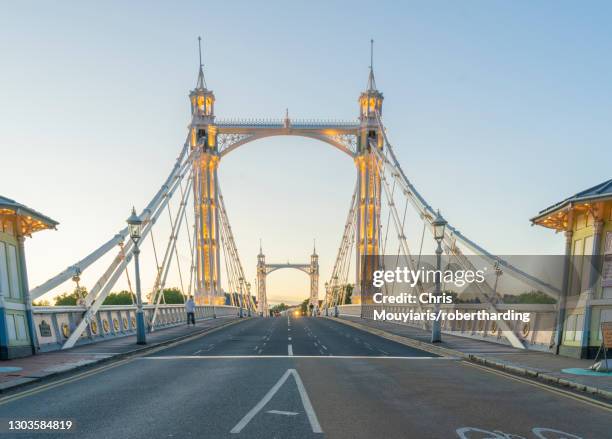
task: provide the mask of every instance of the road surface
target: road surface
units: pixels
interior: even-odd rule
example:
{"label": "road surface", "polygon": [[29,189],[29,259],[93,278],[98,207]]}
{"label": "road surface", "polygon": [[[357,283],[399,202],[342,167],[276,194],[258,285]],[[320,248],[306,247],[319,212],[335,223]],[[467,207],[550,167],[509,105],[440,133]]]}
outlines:
{"label": "road surface", "polygon": [[[609,439],[612,435],[612,413],[607,409],[453,359],[438,357],[358,330],[330,319],[277,317],[250,319],[179,345],[126,360],[47,386],[0,398],[0,417],[5,425],[7,420],[57,419],[74,421],[73,433],[0,433],[1,437],[126,438],[418,438],[570,438]],[[549,430],[562,431],[573,435],[554,433]]]}

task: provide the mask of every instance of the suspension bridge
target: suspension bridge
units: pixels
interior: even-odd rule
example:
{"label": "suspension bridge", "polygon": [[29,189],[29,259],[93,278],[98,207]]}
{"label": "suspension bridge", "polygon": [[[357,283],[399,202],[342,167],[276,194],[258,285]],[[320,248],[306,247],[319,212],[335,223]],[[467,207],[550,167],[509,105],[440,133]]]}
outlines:
{"label": "suspension bridge", "polygon": [[[184,306],[163,303],[169,276],[179,280],[181,295],[195,298],[197,322],[228,321],[213,331],[131,359],[115,367],[68,381],[54,390],[1,401],[14,413],[28,413],[47,418],[74,417],[82,428],[80,437],[94,437],[101,430],[109,437],[165,437],[180,431],[184,436],[225,437],[237,435],[257,437],[457,437],[523,437],[502,433],[524,424],[539,437],[582,437],[567,433],[575,426],[557,415],[583,409],[582,403],[470,367],[451,355],[437,354],[356,328],[358,321],[370,321],[380,305],[374,304],[363,286],[371,277],[372,270],[387,265],[403,265],[415,271],[423,265],[439,214],[409,179],[399,161],[383,118],[383,94],[378,90],[371,61],[366,88],[358,97],[358,119],[351,121],[292,119],[287,111],[282,119],[216,119],[214,92],[207,87],[201,58],[196,85],[189,95],[191,118],[186,139],[159,190],[137,215],[142,224],[139,250],[125,227],[75,263],[29,292],[33,301],[73,284],[88,291],[76,307],[36,307],[34,317],[40,349],[98,355],[104,340],[135,334],[135,306],[109,306],[102,303],[121,281],[132,291],[134,258],[141,249],[154,266],[154,276],[145,287],[149,299],[143,310],[149,333],[185,324]],[[355,191],[347,196],[348,211],[344,227],[338,230],[339,246],[330,275],[320,292],[318,253],[314,247],[309,262],[268,262],[260,245],[258,256],[243,258],[238,251],[239,234],[232,229],[217,172],[227,154],[236,153],[244,144],[273,136],[301,136],[326,143],[354,162],[356,171]],[[470,255],[477,255],[492,274],[470,291],[473,301],[451,305],[459,309],[501,311],[508,309],[500,293],[500,275],[557,299],[560,289],[487,250],[448,223],[441,238],[444,266],[467,270],[476,268]],[[555,341],[556,304],[527,307],[535,318],[529,325],[514,322],[443,324],[442,331],[455,338],[489,340],[491,351],[509,355],[528,350],[547,350]],[[320,318],[302,318],[286,312],[281,318],[270,318],[266,277],[280,269],[297,269],[310,277],[309,303]],[[428,321],[407,321],[404,326],[423,332],[432,330]],[[244,266],[256,260],[255,288],[248,282]],[[604,413],[582,412],[591,425],[600,425]],[[419,282],[413,287],[416,293],[434,292],[434,284]],[[505,415],[493,420],[487,413],[493,409]],[[529,401],[530,393],[550,405]],[[34,399],[38,403],[35,412],[25,406]],[[429,306],[419,303],[408,307],[422,309]],[[346,317],[346,325],[330,317]],[[385,286],[383,295],[394,294]]]}
{"label": "suspension bridge", "polygon": [[[153,331],[158,324],[173,323],[173,318],[159,320],[159,316],[173,312],[165,306],[163,292],[170,272],[179,279],[181,292],[186,297],[193,295],[202,312],[214,315],[236,313],[269,315],[266,279],[268,274],[282,268],[292,268],[305,272],[310,278],[309,304],[320,310],[371,315],[374,306],[361,298],[361,289],[365,276],[382,263],[380,255],[397,254],[396,263],[417,270],[423,248],[426,232],[432,233],[436,212],[407,177],[397,158],[382,120],[383,94],[377,89],[373,66],[370,67],[366,89],[359,96],[358,119],[354,121],[320,120],[292,120],[287,111],[283,119],[217,119],[215,113],[215,94],[206,84],[203,65],[200,64],[195,88],[189,94],[192,117],[186,139],[169,174],[155,195],[138,216],[143,225],[141,241],[149,240],[155,274],[148,289],[150,300],[147,309],[147,324]],[[342,152],[356,164],[356,182],[349,208],[336,259],[319,303],[319,263],[315,249],[307,264],[267,264],[262,249],[257,257],[256,293],[247,279],[225,204],[217,171],[224,157],[250,142],[273,136],[300,136],[324,142]],[[110,292],[122,278],[132,291],[129,267],[134,255],[134,243],[129,239],[127,226],[83,258],[30,291],[31,300],[36,300],[73,280],[78,288],[82,275],[96,266],[99,273],[80,304],[85,310],[84,317],[72,316],[59,322],[63,335],[69,334],[61,346],[64,350],[96,334],[91,331],[92,322],[97,326],[96,316]],[[480,255],[491,268],[492,273],[501,272],[557,299],[560,289],[525,272],[486,250],[449,224],[446,228],[443,241],[448,264],[464,269],[475,268],[465,252]],[[501,302],[492,285],[494,281],[477,284],[477,294],[482,308],[497,311]],[[496,329],[506,342],[521,348],[525,346],[525,330],[500,321]],[[109,318],[119,332],[132,329],[131,320],[118,311]],[[346,293],[349,285],[354,285],[349,308]],[[407,219],[410,206],[417,220],[412,223]],[[420,283],[415,288],[420,294],[427,286]],[[427,329],[427,322],[413,323]],[[168,237],[161,246],[159,236]],[[178,255],[189,254],[187,261]]]}

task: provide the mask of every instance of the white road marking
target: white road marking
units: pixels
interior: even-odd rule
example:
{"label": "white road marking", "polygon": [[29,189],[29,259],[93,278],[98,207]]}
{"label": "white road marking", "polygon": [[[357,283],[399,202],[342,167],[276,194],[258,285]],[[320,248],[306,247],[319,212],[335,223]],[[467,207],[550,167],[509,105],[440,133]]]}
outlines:
{"label": "white road marking", "polygon": [[[331,355],[320,356],[318,355],[293,355],[292,349],[288,350],[293,358],[326,359],[362,359],[385,360],[421,360],[456,361],[462,359],[458,357],[433,357],[429,356],[415,357],[389,356],[353,356]],[[272,359],[287,358],[287,355],[213,355],[207,356],[179,355],[177,356],[155,356],[134,358],[134,360],[170,360],[219,359]],[[290,344],[288,348],[292,346]]]}
{"label": "white road marking", "polygon": [[312,429],[313,433],[322,433],[322,430],[307,393],[302,381],[299,375],[295,369],[288,369],[279,380],[257,404],[242,418],[230,432],[230,433],[235,434],[240,433],[243,429],[267,404],[286,381],[290,375],[293,375],[295,381],[300,395],[302,404],[304,408]]}
{"label": "white road marking", "polygon": [[298,414],[298,412],[281,411],[277,410],[270,410],[265,413],[284,415],[289,416],[294,416]]}
{"label": "white road marking", "polygon": [[88,355],[117,355],[121,353],[117,352],[63,352],[62,355],[81,355],[79,356]]}
{"label": "white road marking", "polygon": [[292,339],[289,335],[288,340],[289,341],[293,340]]}
{"label": "white road marking", "polygon": [[292,345],[290,344],[288,344],[288,356],[293,356],[293,352]]}

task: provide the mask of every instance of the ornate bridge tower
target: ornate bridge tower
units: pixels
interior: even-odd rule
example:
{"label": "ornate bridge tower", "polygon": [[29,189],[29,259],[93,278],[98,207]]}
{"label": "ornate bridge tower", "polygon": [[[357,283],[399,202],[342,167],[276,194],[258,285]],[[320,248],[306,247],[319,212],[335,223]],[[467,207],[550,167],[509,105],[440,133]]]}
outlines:
{"label": "ornate bridge tower", "polygon": [[318,304],[319,265],[318,260],[318,255],[315,247],[310,258],[310,263],[267,263],[260,244],[260,250],[257,259],[257,283],[258,305],[258,313],[264,316],[268,316],[269,311],[266,292],[266,285],[267,275],[277,270],[287,268],[299,270],[308,275],[310,279],[310,291],[309,304],[316,308]]}
{"label": "ornate bridge tower", "polygon": [[219,155],[217,145],[217,129],[214,122],[214,109],[215,97],[213,92],[207,89],[204,77],[200,48],[200,64],[196,88],[189,94],[191,105],[192,119],[189,140],[193,156],[193,177],[195,225],[196,259],[196,279],[195,300],[197,304],[224,304],[224,297],[216,297],[220,284],[219,220],[218,211],[218,194],[217,171],[219,160]]}
{"label": "ornate bridge tower", "polygon": [[[196,227],[195,233],[197,269],[196,303],[200,304],[211,303],[223,304],[225,298],[216,296],[220,286],[220,256],[219,203],[217,169],[221,158],[245,144],[262,138],[281,135],[303,136],[325,142],[350,156],[354,161],[357,169],[356,262],[355,292],[352,303],[361,303],[360,285],[364,274],[372,271],[373,267],[367,267],[364,261],[373,260],[364,256],[379,254],[381,182],[379,158],[373,149],[382,150],[384,144],[379,121],[382,109],[383,95],[377,90],[371,58],[367,89],[359,96],[359,121],[334,121],[292,120],[286,112],[284,119],[215,120],[214,108],[215,96],[206,86],[200,52],[200,66],[196,87],[190,94],[192,117],[189,140],[193,157],[195,223]],[[259,312],[267,313],[265,276],[277,268],[298,268],[311,276],[311,303],[316,306],[318,302],[318,255],[312,254],[310,264],[276,264],[275,268],[265,262],[265,257],[261,252],[258,256],[258,270]]]}
{"label": "ornate bridge tower", "polygon": [[360,124],[359,128],[356,155],[354,159],[357,169],[357,187],[358,201],[356,232],[356,282],[355,287],[356,293],[352,303],[361,303],[361,283],[365,273],[371,273],[374,267],[366,266],[375,263],[374,259],[364,257],[370,255],[378,255],[380,250],[380,211],[381,189],[380,160],[371,148],[377,148],[382,150],[384,141],[377,118],[381,116],[382,110],[383,94],[377,90],[373,69],[372,56],[371,50],[371,61],[367,88],[359,97],[360,112],[359,117]]}

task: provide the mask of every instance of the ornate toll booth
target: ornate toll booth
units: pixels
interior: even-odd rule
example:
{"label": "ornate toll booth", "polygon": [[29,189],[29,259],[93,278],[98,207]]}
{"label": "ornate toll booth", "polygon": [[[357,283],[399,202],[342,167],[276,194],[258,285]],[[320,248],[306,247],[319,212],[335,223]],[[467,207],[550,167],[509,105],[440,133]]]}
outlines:
{"label": "ornate toll booth", "polygon": [[531,220],[533,224],[552,229],[565,234],[565,262],[562,292],[559,303],[556,345],[558,354],[581,358],[592,358],[601,343],[601,322],[612,321],[612,178],[567,198],[543,210]]}
{"label": "ornate toll booth", "polygon": [[27,356],[35,354],[37,345],[28,282],[24,246],[25,238],[40,230],[54,229],[58,223],[46,216],[11,199],[0,196],[0,360]]}

